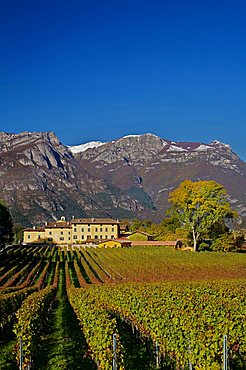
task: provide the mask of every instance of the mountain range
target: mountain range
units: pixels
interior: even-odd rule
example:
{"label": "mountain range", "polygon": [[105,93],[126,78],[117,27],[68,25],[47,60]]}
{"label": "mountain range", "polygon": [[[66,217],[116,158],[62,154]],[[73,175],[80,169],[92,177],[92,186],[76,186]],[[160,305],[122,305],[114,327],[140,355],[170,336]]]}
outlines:
{"label": "mountain range", "polygon": [[0,196],[10,208],[14,221],[24,225],[41,224],[46,221],[55,220],[64,214],[68,219],[72,217],[104,217],[109,216],[115,218],[146,218],[159,221],[163,218],[168,207],[168,194],[185,179],[198,180],[205,180],[212,179],[224,185],[228,192],[230,202],[239,212],[242,221],[246,216],[246,163],[237,156],[228,144],[224,144],[216,140],[208,144],[200,142],[177,142],[164,139],[152,134],[136,135],[130,135],[105,143],[96,141],[76,146],[67,146],[60,142],[56,135],[52,132],[24,132],[17,134],[0,132]]}

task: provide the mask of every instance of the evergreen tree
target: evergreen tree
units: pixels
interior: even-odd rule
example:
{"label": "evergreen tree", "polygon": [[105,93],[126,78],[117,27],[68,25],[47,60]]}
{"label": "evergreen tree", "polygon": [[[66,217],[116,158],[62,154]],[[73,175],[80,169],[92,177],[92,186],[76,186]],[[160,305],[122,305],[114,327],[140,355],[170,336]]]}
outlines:
{"label": "evergreen tree", "polygon": [[4,246],[5,244],[10,242],[12,241],[13,233],[13,224],[12,219],[7,207],[5,205],[1,200],[0,202],[0,246]]}

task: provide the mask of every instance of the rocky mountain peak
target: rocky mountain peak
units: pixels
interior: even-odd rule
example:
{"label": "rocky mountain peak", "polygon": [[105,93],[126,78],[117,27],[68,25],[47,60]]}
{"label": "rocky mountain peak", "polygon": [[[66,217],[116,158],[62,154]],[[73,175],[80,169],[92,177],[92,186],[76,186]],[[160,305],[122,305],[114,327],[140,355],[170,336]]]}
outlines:
{"label": "rocky mountain peak", "polygon": [[[166,141],[155,135],[151,134],[146,134],[142,135],[131,135],[125,136],[107,143],[100,143],[102,144],[90,147],[90,143],[86,144],[88,145],[87,149],[77,153],[77,158],[80,158],[82,160],[89,160],[90,158],[95,162],[104,162],[108,164],[111,164],[122,160],[129,165],[133,163],[140,166],[148,161],[156,155],[167,145],[167,141]],[[70,150],[74,151],[70,146]]]}
{"label": "rocky mountain peak", "polygon": [[230,145],[225,143],[223,143],[217,140],[215,140],[211,142],[210,145],[214,147],[219,148],[217,147],[225,149],[229,151],[232,151],[232,149]]}
{"label": "rocky mountain peak", "polygon": [[[68,148],[81,160],[91,160],[94,162],[100,162],[104,167],[105,163],[109,165],[115,162],[124,161],[129,165],[133,163],[138,166],[143,166],[143,164],[155,159],[157,156],[162,158],[173,160],[182,161],[192,157],[199,157],[204,155],[221,157],[230,157],[234,160],[237,156],[232,152],[231,147],[227,144],[222,143],[216,140],[208,144],[200,142],[182,142],[163,139],[153,134],[147,133],[149,134],[137,135],[128,135],[112,141],[104,143],[100,142],[91,142],[78,146]],[[100,164],[97,165],[100,169]]]}
{"label": "rocky mountain peak", "polygon": [[217,140],[215,140],[208,144],[201,142],[184,142],[167,140],[160,137],[154,134],[148,133],[147,134],[137,135],[127,135],[115,140],[107,142],[95,141],[90,142],[83,144],[75,146],[69,146],[68,148],[72,153],[77,154],[88,151],[85,156],[89,155],[99,148],[98,153],[110,150],[110,148],[119,152],[126,148],[130,152],[132,147],[134,147],[134,152],[137,148],[139,155],[141,150],[145,156],[147,150],[148,151],[153,152],[154,156],[158,151],[167,152],[179,152],[177,153],[186,152],[201,152],[219,150],[223,150],[228,152],[232,152],[230,145],[221,142]]}
{"label": "rocky mountain peak", "polygon": [[130,217],[151,218],[157,220],[161,220],[168,205],[168,194],[185,179],[198,180],[212,179],[224,185],[228,191],[231,203],[237,208],[242,216],[246,215],[246,164],[238,158],[229,145],[215,140],[210,143],[196,142],[183,142],[167,140],[153,134],[129,135],[105,143],[97,141],[87,143],[74,147],[68,147],[62,144],[53,132],[24,132],[17,134],[11,134],[0,132],[0,198],[4,199],[11,208],[16,220],[22,219],[25,224],[43,222],[49,220],[56,219],[61,215],[81,217],[86,216],[93,217],[98,216],[120,218]]}
{"label": "rocky mountain peak", "polygon": [[[62,146],[59,141],[54,132],[22,132],[18,134],[12,134],[0,133],[0,151],[22,151],[25,146],[36,145],[40,145],[45,143],[55,147]],[[65,146],[62,147],[66,148]]]}

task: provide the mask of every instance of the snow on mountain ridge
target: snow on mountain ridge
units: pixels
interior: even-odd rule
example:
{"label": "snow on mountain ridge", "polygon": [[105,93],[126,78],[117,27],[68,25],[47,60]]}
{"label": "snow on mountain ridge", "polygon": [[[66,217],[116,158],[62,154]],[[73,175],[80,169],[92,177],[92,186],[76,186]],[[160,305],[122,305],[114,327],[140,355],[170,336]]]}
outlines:
{"label": "snow on mountain ridge", "polygon": [[221,142],[217,140],[215,140],[208,144],[200,142],[183,142],[167,141],[156,135],[149,133],[144,134],[136,134],[126,135],[118,139],[111,141],[107,142],[95,141],[88,142],[80,145],[74,146],[68,146],[69,150],[74,154],[84,152],[88,149],[96,148],[101,146],[105,144],[115,143],[119,141],[122,141],[126,139],[138,139],[149,136],[158,139],[163,142],[163,147],[167,147],[167,152],[179,152],[198,151],[196,152],[206,151],[215,147],[222,147],[230,149],[230,145]]}
{"label": "snow on mountain ridge", "polygon": [[179,147],[176,143],[175,146],[173,143],[172,146],[171,144],[167,150],[167,152],[183,152],[188,150],[184,148],[180,146]]}
{"label": "snow on mountain ridge", "polygon": [[96,141],[92,141],[80,145],[74,146],[68,146],[69,150],[73,153],[75,154],[86,151],[88,149],[96,148],[101,146],[105,144],[106,144],[106,142]]}
{"label": "snow on mountain ridge", "polygon": [[216,145],[225,147],[231,149],[231,146],[229,144],[223,143],[217,140],[213,140],[209,145],[213,145],[212,146]]}
{"label": "snow on mountain ridge", "polygon": [[160,139],[160,137],[154,134],[150,133],[145,133],[147,134],[136,134],[126,135],[120,138],[119,140],[127,138],[132,138],[133,136],[133,138],[145,136],[150,136]]}
{"label": "snow on mountain ridge", "polygon": [[212,148],[210,147],[212,146],[210,146],[206,144],[202,144],[198,146],[195,150],[196,151],[205,151]]}

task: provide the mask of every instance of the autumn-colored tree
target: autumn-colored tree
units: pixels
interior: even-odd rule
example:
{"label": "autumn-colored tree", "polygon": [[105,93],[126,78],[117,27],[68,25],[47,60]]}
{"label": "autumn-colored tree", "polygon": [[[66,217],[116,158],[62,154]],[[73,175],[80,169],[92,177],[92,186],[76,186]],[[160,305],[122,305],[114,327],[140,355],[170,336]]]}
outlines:
{"label": "autumn-colored tree", "polygon": [[237,213],[231,209],[231,207],[227,199],[227,194],[225,188],[221,185],[212,180],[206,181],[201,181],[193,182],[189,180],[184,180],[177,189],[171,192],[169,196],[169,200],[172,204],[172,212],[178,215],[180,221],[183,227],[190,233],[193,244],[194,251],[197,251],[199,245],[203,240],[217,237],[228,231],[226,221],[235,217],[236,217]]}

